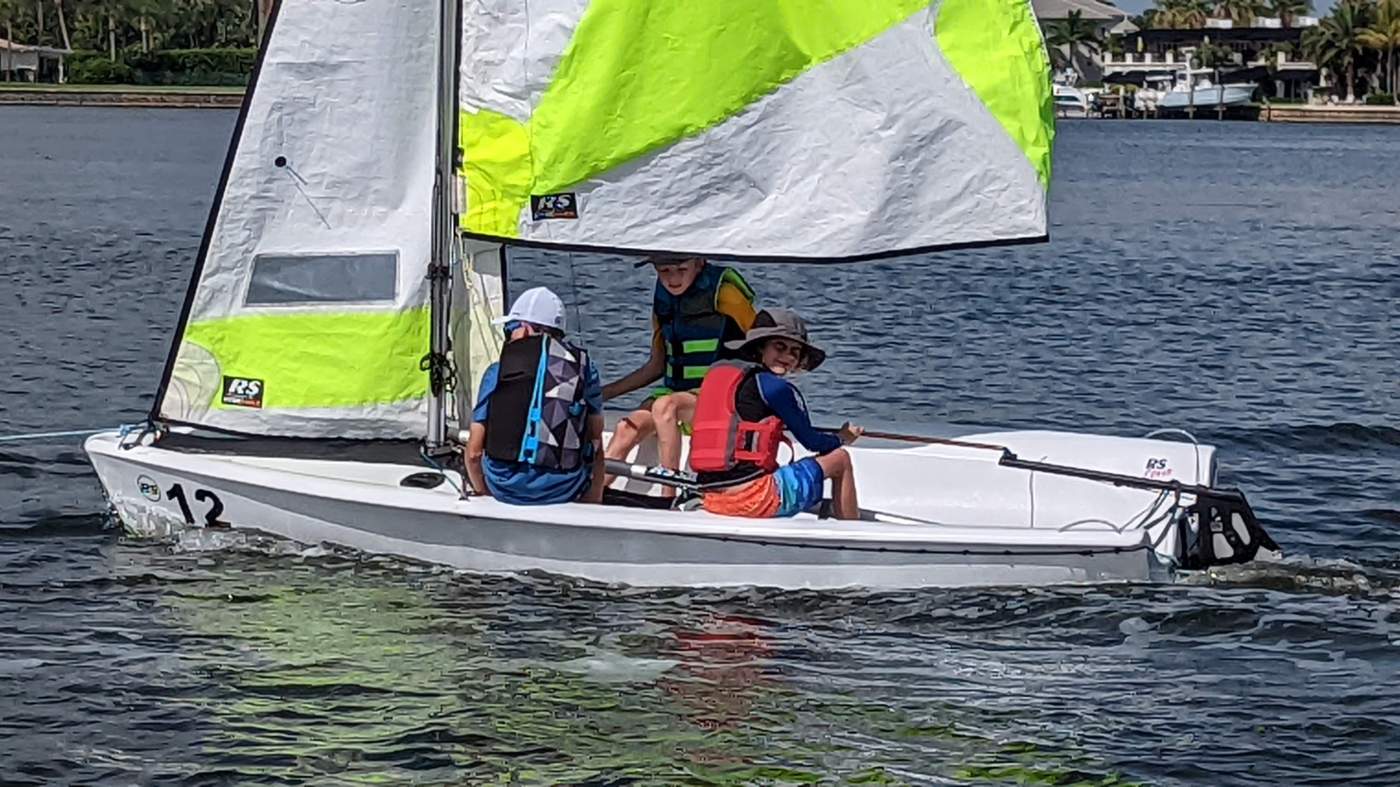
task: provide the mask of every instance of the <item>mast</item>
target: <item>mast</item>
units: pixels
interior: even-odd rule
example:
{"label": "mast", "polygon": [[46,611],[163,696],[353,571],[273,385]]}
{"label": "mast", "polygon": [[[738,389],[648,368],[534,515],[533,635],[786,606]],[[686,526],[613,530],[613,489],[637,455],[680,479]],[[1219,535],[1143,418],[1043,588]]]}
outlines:
{"label": "mast", "polygon": [[432,255],[428,273],[430,284],[430,344],[428,361],[431,386],[426,442],[429,450],[440,448],[446,443],[447,389],[452,377],[448,359],[450,319],[452,255],[458,219],[454,209],[454,188],[457,165],[458,109],[458,47],[460,24],[460,0],[441,0],[440,9],[438,94],[437,109],[437,150],[432,213]]}

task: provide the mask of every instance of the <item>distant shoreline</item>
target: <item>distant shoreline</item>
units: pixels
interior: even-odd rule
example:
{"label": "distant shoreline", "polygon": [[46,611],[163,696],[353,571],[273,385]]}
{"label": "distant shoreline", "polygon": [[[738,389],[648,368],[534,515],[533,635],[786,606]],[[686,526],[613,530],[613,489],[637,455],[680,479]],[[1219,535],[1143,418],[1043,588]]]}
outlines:
{"label": "distant shoreline", "polygon": [[61,85],[0,83],[0,105],[117,107],[130,108],[174,108],[178,109],[199,108],[236,109],[241,105],[244,91],[241,87],[95,85]]}

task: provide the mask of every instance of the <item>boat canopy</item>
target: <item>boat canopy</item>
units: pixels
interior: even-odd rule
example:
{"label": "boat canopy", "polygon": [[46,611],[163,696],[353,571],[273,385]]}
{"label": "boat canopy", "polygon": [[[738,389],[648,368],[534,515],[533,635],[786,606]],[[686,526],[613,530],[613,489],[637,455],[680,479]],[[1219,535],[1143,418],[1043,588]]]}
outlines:
{"label": "boat canopy", "polygon": [[529,3],[468,0],[464,8],[460,93],[467,200],[462,226],[472,236],[501,242],[630,253],[670,252],[739,259],[833,261],[889,256],[942,248],[1044,240],[1053,115],[1048,62],[1029,0],[806,0],[659,2],[648,0],[535,0]]}

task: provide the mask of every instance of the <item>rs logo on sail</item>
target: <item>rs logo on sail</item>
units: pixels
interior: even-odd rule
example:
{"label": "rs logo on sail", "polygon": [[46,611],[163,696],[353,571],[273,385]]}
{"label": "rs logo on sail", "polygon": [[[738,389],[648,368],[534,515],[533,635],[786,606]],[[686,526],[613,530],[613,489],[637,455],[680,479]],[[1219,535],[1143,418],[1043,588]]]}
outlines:
{"label": "rs logo on sail", "polygon": [[223,376],[222,404],[245,407],[261,408],[263,401],[264,381],[260,379]]}

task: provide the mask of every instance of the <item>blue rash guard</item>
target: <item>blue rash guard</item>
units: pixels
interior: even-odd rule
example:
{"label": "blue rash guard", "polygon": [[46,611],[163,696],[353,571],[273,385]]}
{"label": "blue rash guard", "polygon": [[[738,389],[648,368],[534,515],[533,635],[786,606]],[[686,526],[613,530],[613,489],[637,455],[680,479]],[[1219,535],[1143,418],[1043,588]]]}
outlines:
{"label": "blue rash guard", "polygon": [[801,445],[816,454],[828,453],[842,446],[840,438],[835,434],[818,430],[812,425],[804,399],[796,387],[782,377],[767,371],[761,371],[756,376],[758,391],[764,403],[783,423],[785,427]]}

